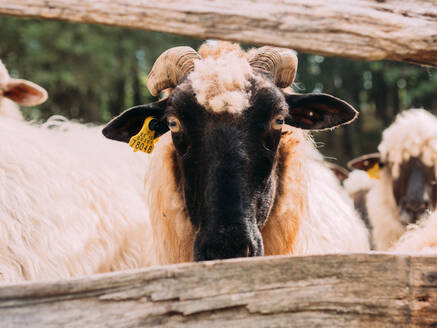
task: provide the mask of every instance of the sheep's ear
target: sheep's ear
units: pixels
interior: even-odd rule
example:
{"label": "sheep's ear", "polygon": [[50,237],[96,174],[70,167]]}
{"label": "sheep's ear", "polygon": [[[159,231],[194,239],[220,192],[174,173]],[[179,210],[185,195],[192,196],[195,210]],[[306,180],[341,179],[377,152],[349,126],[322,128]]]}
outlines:
{"label": "sheep's ear", "polygon": [[169,130],[167,125],[163,120],[164,111],[167,103],[167,99],[164,100],[149,104],[136,106],[128,109],[113,119],[103,128],[102,132],[105,137],[111,139],[128,143],[131,137],[137,134],[141,129],[146,118],[152,116],[157,119],[157,123],[154,128],[155,132],[155,139]]}
{"label": "sheep's ear", "polygon": [[372,168],[377,164],[380,164],[380,154],[378,153],[371,153],[373,154],[369,154],[363,155],[352,160],[348,162],[347,167],[352,170],[355,169],[366,171],[367,171]]}
{"label": "sheep's ear", "polygon": [[352,122],[357,117],[358,113],[353,107],[346,102],[330,95],[326,94],[289,94],[284,96],[289,106],[289,113],[284,122],[289,125],[303,129],[318,130],[328,129]]}
{"label": "sheep's ear", "polygon": [[18,79],[10,79],[4,91],[4,96],[12,100],[18,104],[24,106],[35,106],[41,104],[47,100],[47,92],[45,89],[34,83],[26,80]]}

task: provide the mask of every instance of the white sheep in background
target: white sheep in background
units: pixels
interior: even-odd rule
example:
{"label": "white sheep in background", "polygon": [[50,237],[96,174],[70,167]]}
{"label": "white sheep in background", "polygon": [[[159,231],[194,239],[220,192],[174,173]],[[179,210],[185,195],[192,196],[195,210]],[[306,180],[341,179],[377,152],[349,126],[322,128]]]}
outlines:
{"label": "white sheep in background", "polygon": [[148,215],[144,201],[144,170],[145,156],[138,156],[122,145],[108,140],[101,135],[100,128],[91,128],[54,117],[42,127],[33,126],[26,122],[0,117],[0,281],[7,282],[26,280],[59,279],[102,272],[143,267],[153,263],[152,243]]}
{"label": "white sheep in background", "polygon": [[[322,129],[350,121],[356,115],[346,103],[327,95],[292,95],[283,93],[279,90],[292,84],[295,75],[297,60],[293,52],[283,49],[264,47],[246,54],[236,45],[222,43],[217,47],[203,46],[198,53],[187,47],[172,48],[158,58],[149,76],[148,87],[152,94],[158,94],[162,89],[174,88],[169,98],[152,104],[132,108],[110,122],[103,132],[108,138],[127,142],[139,131],[147,116],[156,116],[160,138],[149,158],[146,177],[147,199],[154,236],[158,264],[231,257],[284,254],[302,255],[320,253],[368,251],[367,231],[332,172],[327,168],[305,129]],[[273,139],[267,139],[265,148],[274,150],[270,154],[273,167],[266,174],[262,187],[257,187],[248,172],[259,172],[260,168],[251,166],[263,152],[262,143],[258,144],[258,134],[266,129]],[[324,111],[329,105],[339,117]],[[249,130],[251,125],[258,126],[257,130]],[[255,195],[252,188],[261,188]],[[233,209],[241,211],[238,218]],[[258,117],[250,116],[258,110]],[[340,119],[348,111],[348,118]],[[171,133],[163,134],[170,129]]]}
{"label": "white sheep in background", "polygon": [[43,88],[32,82],[21,79],[14,79],[10,77],[8,71],[0,59],[0,116],[19,120],[23,119],[22,115],[17,104],[24,106],[34,106],[43,103],[47,98],[47,92]]}
{"label": "white sheep in background", "polygon": [[384,131],[381,143],[378,147],[380,157],[377,164],[381,166],[378,179],[372,180],[372,186],[366,196],[366,207],[371,225],[373,229],[373,236],[377,250],[389,250],[406,230],[407,226],[425,217],[436,208],[437,198],[436,172],[437,166],[437,117],[422,109],[410,109],[399,114],[393,124]]}
{"label": "white sheep in background", "polygon": [[371,188],[373,184],[373,180],[370,178],[366,172],[359,170],[354,170],[350,172],[348,177],[343,181],[344,187],[349,194],[352,195],[356,194],[357,192],[364,191],[369,191]]}

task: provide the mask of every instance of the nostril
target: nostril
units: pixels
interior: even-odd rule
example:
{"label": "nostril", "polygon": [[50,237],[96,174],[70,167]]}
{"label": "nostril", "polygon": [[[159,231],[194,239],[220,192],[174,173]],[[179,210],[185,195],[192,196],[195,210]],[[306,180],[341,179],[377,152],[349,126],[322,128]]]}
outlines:
{"label": "nostril", "polygon": [[429,205],[429,202],[427,201],[417,201],[413,202],[404,202],[404,207],[408,212],[417,213],[425,212]]}
{"label": "nostril", "polygon": [[420,209],[424,211],[428,209],[429,205],[429,201],[423,201],[421,205]]}

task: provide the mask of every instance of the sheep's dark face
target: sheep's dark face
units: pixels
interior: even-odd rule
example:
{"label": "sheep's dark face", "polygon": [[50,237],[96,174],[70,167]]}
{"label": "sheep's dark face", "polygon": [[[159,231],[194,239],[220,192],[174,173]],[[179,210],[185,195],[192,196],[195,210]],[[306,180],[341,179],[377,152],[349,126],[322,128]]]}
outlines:
{"label": "sheep's dark face", "polygon": [[263,255],[263,244],[260,231],[266,221],[273,203],[277,176],[275,175],[276,153],[288,107],[284,97],[276,88],[258,89],[250,100],[250,107],[238,114],[225,113],[216,113],[206,110],[198,104],[194,94],[189,86],[178,87],[169,99],[165,114],[165,118],[170,127],[176,151],[175,158],[179,172],[179,184],[183,186],[184,196],[191,221],[198,231],[195,239],[194,256],[196,260],[204,260]]}
{"label": "sheep's dark face", "polygon": [[420,158],[413,157],[401,164],[398,177],[392,179],[393,187],[393,194],[397,205],[400,211],[401,223],[406,224],[414,223],[428,213],[436,208],[437,198],[437,189],[435,172],[435,168],[427,166],[422,162]]}
{"label": "sheep's dark face", "polygon": [[399,212],[400,220],[403,225],[407,225],[416,222],[424,216],[436,209],[437,203],[437,179],[435,173],[435,167],[428,166],[418,157],[411,157],[406,161],[402,162],[396,175],[394,168],[395,164],[389,161],[382,161],[379,153],[365,155],[351,161],[348,165],[353,169],[359,169],[367,171],[374,170],[376,164],[382,168],[384,176],[387,177],[386,183],[390,184],[395,202]]}
{"label": "sheep's dark face", "polygon": [[[263,255],[263,245],[261,231],[268,217],[276,196],[277,182],[280,177],[277,172],[277,151],[282,129],[284,124],[306,129],[321,129],[330,128],[350,121],[356,117],[356,111],[346,103],[331,96],[322,94],[292,95],[285,95],[266,77],[260,74],[258,79],[250,81],[249,105],[238,113],[226,111],[216,112],[207,109],[200,105],[190,84],[187,80],[174,89],[169,98],[153,104],[135,107],[123,113],[108,124],[102,132],[109,138],[127,142],[139,131],[146,117],[152,115],[160,122],[156,129],[159,135],[170,130],[175,148],[174,159],[175,172],[174,177],[181,188],[190,220],[196,231],[194,246],[194,257],[196,261]],[[265,79],[265,83],[259,84],[260,78]]]}

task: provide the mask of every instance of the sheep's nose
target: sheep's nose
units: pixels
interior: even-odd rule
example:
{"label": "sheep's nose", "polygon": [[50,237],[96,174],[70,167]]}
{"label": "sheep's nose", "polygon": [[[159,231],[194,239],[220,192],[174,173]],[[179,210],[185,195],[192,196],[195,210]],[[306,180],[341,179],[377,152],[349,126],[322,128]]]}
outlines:
{"label": "sheep's nose", "polygon": [[255,247],[246,243],[240,246],[234,245],[230,247],[226,245],[221,245],[223,244],[218,245],[213,243],[204,243],[200,249],[200,252],[198,252],[198,256],[196,256],[196,260],[199,261],[230,258],[247,257],[255,256],[256,254],[250,251]]}
{"label": "sheep's nose", "polygon": [[426,211],[429,205],[429,202],[425,200],[417,200],[415,201],[405,201],[404,206],[405,210],[409,212],[416,213],[422,213]]}
{"label": "sheep's nose", "polygon": [[195,261],[200,261],[231,258],[246,257],[260,256],[264,255],[262,238],[260,233],[256,234],[250,234],[249,233],[231,229],[227,229],[222,233],[206,233],[201,230],[197,234],[194,246],[194,257]]}
{"label": "sheep's nose", "polygon": [[406,224],[413,223],[419,219],[421,215],[425,213],[429,206],[429,201],[425,200],[405,200],[402,202],[402,206],[405,211],[408,215],[409,219],[409,222],[403,222]]}

